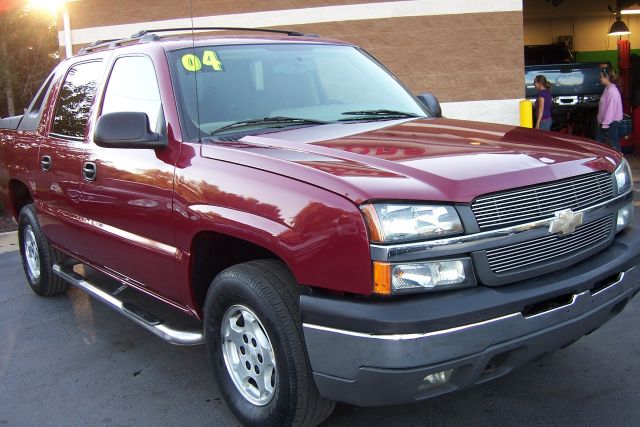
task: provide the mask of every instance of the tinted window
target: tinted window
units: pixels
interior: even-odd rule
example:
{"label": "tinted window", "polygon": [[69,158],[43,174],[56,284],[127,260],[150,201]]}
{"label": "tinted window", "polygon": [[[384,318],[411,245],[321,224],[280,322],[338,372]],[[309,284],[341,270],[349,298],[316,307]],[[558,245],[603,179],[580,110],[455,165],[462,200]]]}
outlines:
{"label": "tinted window", "polygon": [[143,112],[148,115],[151,129],[156,129],[161,105],[160,96],[156,76],[152,62],[148,57],[122,57],[116,61],[111,73],[105,95],[101,114],[126,111]]}
{"label": "tinted window", "polygon": [[55,114],[52,132],[61,135],[83,138],[85,129],[89,116],[91,107],[96,91],[97,81],[102,70],[102,62],[91,62],[75,65],[69,70],[59,96],[58,103]]}

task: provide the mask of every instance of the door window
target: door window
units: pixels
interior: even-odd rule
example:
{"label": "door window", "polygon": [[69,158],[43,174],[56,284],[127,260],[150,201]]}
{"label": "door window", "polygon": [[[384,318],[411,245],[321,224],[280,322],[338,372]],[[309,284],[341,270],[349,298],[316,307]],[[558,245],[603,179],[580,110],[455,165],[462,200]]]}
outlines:
{"label": "door window", "polygon": [[145,112],[149,118],[150,130],[157,130],[158,120],[161,109],[160,95],[156,76],[153,64],[150,58],[142,56],[118,57],[113,67],[106,90],[102,110],[102,114],[114,112]]}
{"label": "door window", "polygon": [[54,116],[52,132],[58,135],[76,138],[83,138],[96,90],[98,80],[103,68],[102,62],[89,62],[75,65],[69,71],[62,86]]}

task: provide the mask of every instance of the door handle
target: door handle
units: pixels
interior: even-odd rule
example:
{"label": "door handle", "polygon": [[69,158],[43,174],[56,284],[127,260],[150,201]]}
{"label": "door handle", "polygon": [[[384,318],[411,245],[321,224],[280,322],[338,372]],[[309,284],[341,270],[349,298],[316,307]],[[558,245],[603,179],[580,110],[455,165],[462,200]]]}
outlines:
{"label": "door handle", "polygon": [[85,162],[83,165],[83,176],[85,180],[90,181],[95,181],[97,173],[96,166],[96,164],[92,162]]}
{"label": "door handle", "polygon": [[42,171],[49,171],[51,167],[51,157],[48,155],[46,155],[41,158],[40,163]]}

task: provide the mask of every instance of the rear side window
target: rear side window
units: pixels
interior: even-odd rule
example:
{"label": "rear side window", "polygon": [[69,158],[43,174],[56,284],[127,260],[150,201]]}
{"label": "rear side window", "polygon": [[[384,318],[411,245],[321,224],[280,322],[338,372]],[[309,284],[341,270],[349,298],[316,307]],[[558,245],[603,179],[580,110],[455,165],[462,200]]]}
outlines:
{"label": "rear side window", "polygon": [[91,107],[96,91],[97,83],[102,72],[103,66],[101,62],[89,62],[75,65],[69,71],[62,86],[59,97],[54,117],[52,132],[58,135],[76,138],[83,138]]}
{"label": "rear side window", "polygon": [[102,114],[114,112],[145,112],[149,118],[150,129],[157,130],[158,119],[161,109],[161,102],[157,80],[153,64],[150,58],[142,56],[119,57],[113,66],[103,101]]}
{"label": "rear side window", "polygon": [[43,83],[21,121],[18,128],[19,130],[34,131],[37,129],[41,119],[42,114],[42,110],[50,92],[55,73],[52,73],[44,83]]}

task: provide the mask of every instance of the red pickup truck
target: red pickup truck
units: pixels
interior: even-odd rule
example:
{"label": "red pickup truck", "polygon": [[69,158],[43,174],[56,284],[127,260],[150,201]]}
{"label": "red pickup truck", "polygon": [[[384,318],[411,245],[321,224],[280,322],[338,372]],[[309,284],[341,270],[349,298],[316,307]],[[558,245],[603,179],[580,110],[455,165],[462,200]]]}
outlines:
{"label": "red pickup truck", "polygon": [[[28,283],[38,295],[53,297],[76,285],[170,343],[185,345],[206,343],[218,387],[235,416],[246,425],[315,425],[330,415],[336,401],[360,405],[386,405],[414,402],[497,378],[532,359],[574,342],[618,314],[640,289],[640,243],[633,217],[633,183],[629,167],[619,152],[583,139],[516,127],[442,118],[436,98],[427,94],[415,97],[387,70],[363,50],[348,43],[290,32],[260,34],[177,37],[143,32],[128,39],[98,43],[56,66],[23,116],[0,120],[0,188],[4,203],[19,224],[20,249]],[[175,312],[195,319],[195,326],[182,320]]]}

